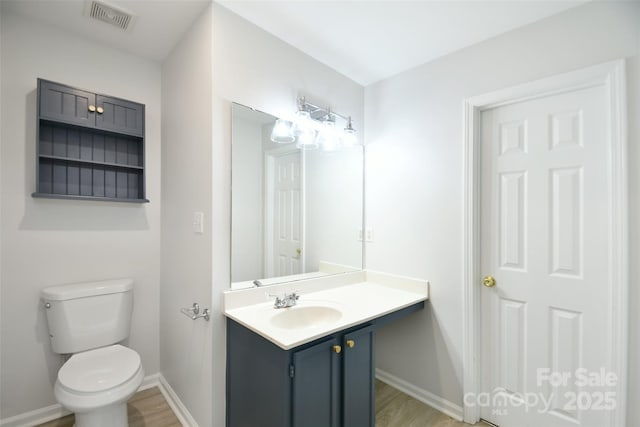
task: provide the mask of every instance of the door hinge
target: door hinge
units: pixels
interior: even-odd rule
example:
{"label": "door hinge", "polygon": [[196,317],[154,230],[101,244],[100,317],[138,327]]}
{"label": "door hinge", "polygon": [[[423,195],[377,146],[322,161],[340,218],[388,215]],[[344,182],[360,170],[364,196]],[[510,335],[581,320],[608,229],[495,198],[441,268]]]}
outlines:
{"label": "door hinge", "polygon": [[295,374],[295,370],[294,365],[290,365],[289,370],[289,374],[291,378],[294,378]]}

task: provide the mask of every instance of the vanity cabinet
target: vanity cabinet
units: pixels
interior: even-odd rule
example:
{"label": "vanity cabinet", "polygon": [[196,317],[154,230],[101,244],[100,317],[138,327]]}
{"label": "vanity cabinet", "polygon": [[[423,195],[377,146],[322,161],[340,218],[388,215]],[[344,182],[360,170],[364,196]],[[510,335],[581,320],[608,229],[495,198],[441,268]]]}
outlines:
{"label": "vanity cabinet", "polygon": [[148,202],[145,196],[144,134],[145,105],[95,93],[38,78],[38,104],[36,145],[36,190],[34,197],[63,198],[135,202]]}
{"label": "vanity cabinet", "polygon": [[232,319],[227,318],[227,427],[375,427],[375,334],[378,327],[424,308],[424,301],[404,309],[326,336],[288,350],[283,349]]}
{"label": "vanity cabinet", "polygon": [[375,423],[374,412],[375,391],[374,372],[374,345],[375,329],[373,325],[359,326],[290,350],[283,350],[232,320],[228,319],[227,406],[227,427],[251,426],[274,427],[373,427]]}

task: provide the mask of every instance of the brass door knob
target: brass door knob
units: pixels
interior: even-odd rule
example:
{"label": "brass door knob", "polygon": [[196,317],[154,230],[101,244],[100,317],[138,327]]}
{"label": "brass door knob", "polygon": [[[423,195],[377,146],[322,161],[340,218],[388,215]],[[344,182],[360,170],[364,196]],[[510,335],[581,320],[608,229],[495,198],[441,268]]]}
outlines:
{"label": "brass door knob", "polygon": [[90,112],[94,112],[96,111],[96,107],[94,105],[90,105],[89,104],[88,109]]}
{"label": "brass door knob", "polygon": [[496,281],[494,277],[489,275],[490,276],[485,276],[482,281],[483,286],[488,287],[490,288],[495,286],[496,285]]}
{"label": "brass door knob", "polygon": [[348,340],[347,339],[346,344],[349,348],[353,348],[355,345],[355,341],[353,340]]}
{"label": "brass door knob", "polygon": [[342,351],[342,349],[340,345],[335,345],[332,347],[334,352],[338,354]]}
{"label": "brass door knob", "polygon": [[97,107],[96,111],[97,111],[98,114],[100,114],[104,113],[104,109],[101,107]]}

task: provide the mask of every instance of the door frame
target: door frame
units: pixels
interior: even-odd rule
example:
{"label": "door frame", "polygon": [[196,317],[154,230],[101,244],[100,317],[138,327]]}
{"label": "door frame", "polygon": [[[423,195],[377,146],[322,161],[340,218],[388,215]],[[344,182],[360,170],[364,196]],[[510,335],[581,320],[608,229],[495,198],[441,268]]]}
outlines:
{"label": "door frame", "polygon": [[305,159],[304,150],[299,149],[294,146],[285,146],[265,151],[264,156],[264,213],[263,270],[266,278],[273,277],[274,259],[274,252],[273,248],[274,238],[274,232],[273,228],[274,214],[273,202],[274,198],[274,192],[275,158],[297,153],[300,157],[300,221],[302,245],[301,264],[301,272],[304,272],[306,268],[304,255],[305,253],[306,236],[305,211],[305,194],[304,190],[305,186]]}
{"label": "door frame", "polygon": [[[610,166],[609,209],[611,224],[609,231],[611,246],[609,253],[610,266],[609,283],[609,315],[607,320],[611,367],[618,376],[616,388],[617,405],[615,410],[611,412],[610,425],[624,427],[626,423],[628,355],[628,290],[629,286],[628,195],[628,173],[625,60],[620,59],[470,98],[464,100],[464,165],[463,293],[463,396],[477,396],[481,391],[481,357],[480,232],[481,147],[480,118],[482,111],[500,106],[596,86],[604,86],[608,104],[609,136],[608,145]],[[480,420],[480,408],[463,403],[464,422],[473,424]]]}

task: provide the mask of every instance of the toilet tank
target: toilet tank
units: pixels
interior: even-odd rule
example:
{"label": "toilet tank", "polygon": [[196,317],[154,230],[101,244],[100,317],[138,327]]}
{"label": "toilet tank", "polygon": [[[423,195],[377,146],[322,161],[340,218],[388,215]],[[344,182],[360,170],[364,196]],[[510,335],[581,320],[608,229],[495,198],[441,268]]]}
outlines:
{"label": "toilet tank", "polygon": [[119,279],[96,282],[88,282],[48,287],[42,290],[42,298],[44,302],[50,337],[53,351],[60,354],[75,353],[109,345],[122,341],[129,335],[133,303],[133,279]]}

